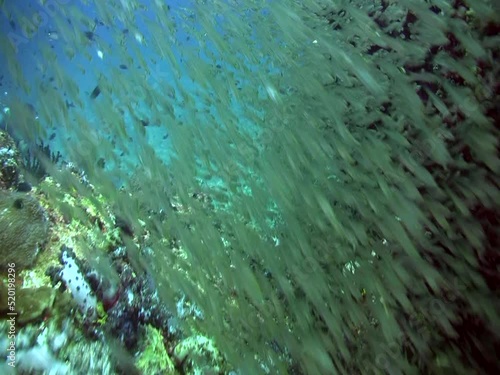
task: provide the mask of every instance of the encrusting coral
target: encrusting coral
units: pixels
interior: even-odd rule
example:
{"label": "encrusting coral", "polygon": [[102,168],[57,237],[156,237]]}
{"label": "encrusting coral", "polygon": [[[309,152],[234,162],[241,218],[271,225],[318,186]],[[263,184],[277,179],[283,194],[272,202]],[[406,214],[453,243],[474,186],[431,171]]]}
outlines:
{"label": "encrusting coral", "polygon": [[27,268],[32,266],[41,248],[48,238],[49,230],[49,224],[47,216],[44,210],[35,198],[27,194],[7,191],[0,191],[0,257],[2,260],[2,268],[11,263],[15,263],[17,269]]}

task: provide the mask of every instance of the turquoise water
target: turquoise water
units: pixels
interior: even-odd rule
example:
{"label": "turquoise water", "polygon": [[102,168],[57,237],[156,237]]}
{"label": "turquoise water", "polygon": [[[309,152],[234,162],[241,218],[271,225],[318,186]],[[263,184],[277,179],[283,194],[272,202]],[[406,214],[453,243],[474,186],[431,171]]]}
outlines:
{"label": "turquoise water", "polygon": [[[0,161],[14,164],[20,175],[7,184],[3,168],[0,225],[5,243],[27,229],[30,215],[12,214],[25,194],[38,200],[51,227],[50,234],[29,258],[38,259],[28,266],[17,260],[26,240],[0,250],[5,259],[19,264],[18,301],[33,292],[19,290],[44,287],[51,297],[47,309],[52,313],[18,325],[16,368],[7,363],[2,370],[20,373],[271,374],[442,374],[495,373],[498,369],[498,204],[498,10],[493,2],[411,1],[161,1],[109,1],[52,0],[1,2],[1,119],[0,128],[13,139],[14,147],[0,144]],[[76,278],[84,283],[78,290],[70,287]],[[88,353],[85,360],[76,358],[78,350]]]}

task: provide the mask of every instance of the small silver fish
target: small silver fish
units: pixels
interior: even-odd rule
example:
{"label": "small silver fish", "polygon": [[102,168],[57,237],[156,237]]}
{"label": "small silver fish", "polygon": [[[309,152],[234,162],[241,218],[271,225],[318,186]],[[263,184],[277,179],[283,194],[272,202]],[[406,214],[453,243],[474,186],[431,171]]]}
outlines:
{"label": "small silver fish", "polygon": [[55,41],[55,40],[59,40],[59,34],[55,31],[48,31],[47,33],[47,37],[48,36],[50,40]]}

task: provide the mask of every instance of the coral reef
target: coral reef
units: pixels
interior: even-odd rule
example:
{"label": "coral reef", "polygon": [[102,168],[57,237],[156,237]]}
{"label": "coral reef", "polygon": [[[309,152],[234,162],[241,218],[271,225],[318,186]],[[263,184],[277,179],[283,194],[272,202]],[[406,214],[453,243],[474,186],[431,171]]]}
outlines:
{"label": "coral reef", "polygon": [[38,182],[49,175],[51,170],[57,167],[61,161],[62,156],[59,151],[55,152],[51,149],[50,145],[41,140],[31,147],[27,147],[23,155],[23,164],[22,162],[23,169],[27,177],[35,182]]}
{"label": "coral reef", "polygon": [[174,357],[180,365],[184,373],[198,373],[215,375],[225,371],[225,362],[223,358],[212,340],[200,335],[194,335],[186,338],[179,342],[175,348],[173,353]]}
{"label": "coral reef", "polygon": [[173,375],[177,374],[174,363],[170,358],[165,348],[164,339],[161,332],[150,325],[146,325],[143,330],[142,341],[140,345],[141,349],[136,361],[137,367],[143,374],[162,375]]}
{"label": "coral reef", "polygon": [[[37,288],[19,288],[16,292],[16,311],[18,314],[16,322],[20,326],[40,320],[50,313],[56,296],[56,289],[49,287],[44,286]],[[1,279],[0,281],[0,314],[4,314],[8,312],[9,308],[7,297],[8,295],[8,291],[7,287]]]}
{"label": "coral reef", "polygon": [[47,214],[38,201],[32,196],[22,193],[4,191],[0,191],[0,256],[3,261],[1,266],[5,267],[7,263],[15,263],[19,270],[28,267],[32,266],[40,250],[48,239],[49,231],[49,224]]}
{"label": "coral reef", "polygon": [[[69,318],[60,315],[56,315],[46,322],[29,325],[19,329],[16,339],[17,370],[18,374],[25,374],[42,373],[63,375],[82,374],[95,374],[112,375],[117,374],[117,362],[121,360],[123,366],[122,371],[129,365],[130,370],[126,372],[134,375],[132,358],[121,357],[104,341],[94,341],[86,340],[79,330]],[[0,350],[8,343],[0,336]],[[0,328],[5,330],[5,323],[0,320]],[[16,372],[9,372],[7,365],[3,374],[8,374]]]}
{"label": "coral reef", "polygon": [[20,155],[13,139],[4,131],[0,130],[0,189],[9,189],[16,186],[20,179]]}
{"label": "coral reef", "polygon": [[[142,226],[138,237],[125,218],[113,215],[104,197],[96,192],[84,173],[70,163],[63,163],[56,172],[66,176],[66,185],[56,183],[43,166],[50,156],[49,147],[43,147],[42,161],[28,153],[28,172],[36,176],[34,188],[23,182],[19,159],[20,154],[8,134],[2,133],[4,149],[2,162],[4,167],[1,177],[0,204],[0,254],[7,263],[15,262],[17,283],[16,289],[18,318],[17,351],[18,369],[23,373],[49,372],[54,374],[91,373],[113,374],[118,373],[178,374],[221,373],[222,358],[215,348],[196,344],[203,338],[181,340],[184,335],[178,321],[160,299],[153,279],[144,265],[132,264],[129,255],[131,247],[145,253],[152,251],[145,245],[149,236]],[[3,278],[0,282],[0,313],[8,312],[6,283]],[[1,369],[6,375],[12,371],[7,365]],[[182,312],[178,318],[185,319],[190,315]],[[49,222],[52,226],[51,239],[49,243]],[[19,190],[33,190],[29,195]],[[56,166],[59,156],[50,164]],[[46,251],[39,253],[45,243]],[[204,343],[212,342],[204,337]],[[6,343],[0,340],[0,348]]]}
{"label": "coral reef", "polygon": [[141,275],[136,274],[126,258],[121,257],[115,258],[114,263],[121,277],[122,289],[120,294],[113,308],[108,309],[105,329],[109,331],[113,336],[117,338],[130,350],[137,346],[141,326],[150,325],[164,333],[166,337],[170,338],[168,325],[172,315],[168,310],[165,305],[161,303],[150,277],[145,273]]}

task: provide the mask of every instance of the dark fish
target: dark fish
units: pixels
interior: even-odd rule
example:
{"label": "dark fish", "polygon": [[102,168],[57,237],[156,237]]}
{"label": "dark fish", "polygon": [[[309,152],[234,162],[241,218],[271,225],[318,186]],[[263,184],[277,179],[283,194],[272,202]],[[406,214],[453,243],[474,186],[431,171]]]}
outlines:
{"label": "dark fish", "polygon": [[32,104],[28,103],[26,103],[26,106],[27,108],[33,116],[37,116],[38,115],[36,110],[34,106]]}
{"label": "dark fish", "polygon": [[56,136],[56,133],[52,133],[49,138],[49,140],[53,140]]}
{"label": "dark fish", "polygon": [[86,31],[85,33],[84,31],[84,34],[88,40],[93,41],[95,41],[95,36],[94,32],[90,31]]}
{"label": "dark fish", "polygon": [[22,199],[19,198],[14,201],[13,206],[14,207],[17,209],[22,209],[24,207],[24,203]]}
{"label": "dark fish", "polygon": [[99,158],[97,162],[97,166],[102,169],[106,168],[105,167],[105,159],[101,157],[102,158]]}
{"label": "dark fish", "polygon": [[145,127],[149,126],[149,120],[145,120],[141,119],[140,121],[143,126]]}
{"label": "dark fish", "polygon": [[115,215],[115,227],[120,229],[124,234],[130,237],[134,237],[134,230],[130,222],[124,218],[118,215]]}
{"label": "dark fish", "polygon": [[90,96],[91,99],[95,99],[96,98],[100,95],[101,91],[99,87],[100,86],[96,86],[92,92]]}
{"label": "dark fish", "polygon": [[126,65],[122,64],[119,65],[120,69],[125,70],[129,69],[128,68]]}

